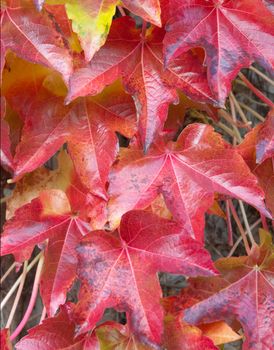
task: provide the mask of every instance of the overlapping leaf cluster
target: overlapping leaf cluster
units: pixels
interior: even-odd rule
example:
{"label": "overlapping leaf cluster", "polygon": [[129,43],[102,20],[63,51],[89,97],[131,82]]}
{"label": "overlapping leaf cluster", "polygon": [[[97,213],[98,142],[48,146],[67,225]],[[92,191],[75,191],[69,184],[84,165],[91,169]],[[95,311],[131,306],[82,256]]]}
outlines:
{"label": "overlapping leaf cluster", "polygon": [[[12,254],[19,263],[29,259],[36,244],[43,250],[45,259],[40,284],[40,292],[48,317],[42,324],[35,327],[16,345],[16,349],[155,349],[217,349],[218,345],[242,338],[234,331],[243,327],[245,341],[242,349],[273,349],[273,250],[268,232],[261,232],[261,246],[254,245],[249,256],[223,259],[214,264],[203,246],[205,213],[211,209],[217,194],[223,198],[237,198],[251,205],[269,219],[274,212],[274,186],[273,167],[274,145],[274,116],[270,112],[265,122],[250,131],[240,146],[234,147],[208,124],[192,123],[181,131],[178,122],[184,115],[175,115],[192,106],[217,120],[217,108],[224,107],[233,80],[241,69],[256,61],[271,73],[274,62],[273,48],[274,20],[269,3],[261,0],[50,0],[44,1],[8,0],[3,2],[1,10],[1,65],[2,87],[1,110],[1,162],[16,185],[7,207],[7,220],[1,240],[1,255]],[[163,299],[157,272],[175,273],[190,277],[188,288],[178,297]],[[126,312],[127,325],[110,322],[98,325],[107,307]],[[66,303],[67,294],[76,279],[82,281],[77,304]],[[57,170],[48,170],[43,165],[53,157],[58,164]],[[1,340],[7,348],[8,333],[4,329]],[[172,111],[171,104],[184,108]]]}

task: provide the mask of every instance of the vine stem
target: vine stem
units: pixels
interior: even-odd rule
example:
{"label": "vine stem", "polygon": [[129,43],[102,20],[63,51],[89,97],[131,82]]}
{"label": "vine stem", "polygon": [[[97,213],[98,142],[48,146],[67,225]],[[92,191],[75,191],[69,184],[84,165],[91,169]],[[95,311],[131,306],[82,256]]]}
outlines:
{"label": "vine stem", "polygon": [[[232,119],[234,122],[235,124],[237,120],[235,108],[235,104],[233,102],[231,98],[231,96],[229,96],[230,110],[231,108]],[[235,125],[233,126],[232,124],[234,131],[235,129],[236,134],[239,134],[240,135],[238,128],[237,129]],[[234,147],[237,143],[236,137],[234,135],[233,140],[233,145]],[[240,138],[241,140],[241,135]],[[228,209],[229,211],[229,206]],[[232,231],[231,232],[232,234]]]}
{"label": "vine stem", "polygon": [[249,89],[259,98],[270,107],[272,108],[274,107],[274,103],[270,100],[263,94],[262,94],[260,90],[255,87],[240,71],[239,76]]}
{"label": "vine stem", "polygon": [[264,230],[269,231],[269,228],[267,223],[266,218],[263,214],[260,213],[260,215],[263,227]]}
{"label": "vine stem", "polygon": [[[242,236],[238,237],[238,238],[234,244],[234,245],[227,256],[227,257],[231,257],[234,253],[236,249],[242,240]],[[261,219],[258,219],[257,221],[250,226],[251,231],[252,230],[261,223]],[[247,233],[245,230],[245,235],[247,235]]]}
{"label": "vine stem", "polygon": [[11,334],[10,339],[12,341],[18,336],[24,327],[28,320],[33,310],[33,308],[35,304],[38,292],[40,279],[44,262],[44,255],[42,254],[39,260],[35,276],[31,297],[29,303],[29,304],[23,318],[13,333]]}
{"label": "vine stem", "polygon": [[231,199],[228,199],[229,206],[234,219],[237,225],[242,237],[247,254],[250,255],[251,251],[247,239],[244,228],[243,227],[238,216]]}
{"label": "vine stem", "polygon": [[1,198],[0,201],[1,205],[2,204],[9,200],[12,196],[11,194],[10,196],[6,196]]}
{"label": "vine stem", "polygon": [[246,116],[238,102],[234,94],[233,93],[232,91],[229,96],[230,100],[234,105],[240,116],[243,122],[248,125],[249,131],[251,128],[250,124],[252,124],[247,120]]}
{"label": "vine stem", "polygon": [[14,317],[20,298],[22,293],[25,281],[27,274],[28,261],[25,261],[24,263],[22,275],[20,282],[19,288],[18,288],[16,296],[10,313],[9,316],[6,326],[6,328],[10,328],[10,326]]}
{"label": "vine stem", "polygon": [[218,110],[218,114],[222,117],[232,125],[236,126],[238,128],[247,128],[248,126],[247,124],[243,124],[245,123],[239,121],[233,117],[228,112],[224,110],[220,110],[219,112]]}
{"label": "vine stem", "polygon": [[143,21],[142,26],[142,31],[141,36],[144,40],[146,34],[147,24],[147,22],[145,21]]}
{"label": "vine stem", "polygon": [[46,317],[47,313],[46,308],[44,305],[43,309],[39,323],[40,325]]}
{"label": "vine stem", "polygon": [[249,69],[253,71],[258,75],[261,77],[266,81],[273,86],[274,86],[274,81],[259,70],[253,66],[250,66]]}
{"label": "vine stem", "polygon": [[0,283],[1,285],[4,281],[16,266],[16,262],[14,262],[8,269],[3,276],[0,281]]}
{"label": "vine stem", "polygon": [[[262,102],[257,100],[256,100],[252,98],[248,95],[245,93],[241,92],[241,94],[239,91],[238,96],[242,96],[246,99],[252,103],[257,105],[260,106],[266,107],[268,105]],[[242,81],[238,79],[236,79],[235,82],[240,85],[246,87],[245,83]]]}
{"label": "vine stem", "polygon": [[[2,301],[0,305],[0,310],[2,310],[10,298],[13,294],[20,283],[22,276],[22,274],[21,274],[7,294]],[[42,253],[42,252],[38,254],[28,266],[27,269],[27,273],[29,272],[39,259],[41,257]]]}
{"label": "vine stem", "polygon": [[264,122],[265,119],[262,116],[249,106],[243,103],[238,101],[239,105],[243,108],[247,110],[249,112],[260,121],[263,122]]}
{"label": "vine stem", "polygon": [[223,130],[229,135],[232,137],[236,137],[238,142],[240,143],[242,139],[238,137],[240,136],[236,135],[235,135],[234,131],[227,126],[223,123],[222,122],[218,122],[217,125],[217,126]]}
{"label": "vine stem", "polygon": [[232,229],[231,220],[229,204],[227,200],[226,201],[226,215],[227,219],[228,235],[228,244],[231,246],[233,246],[233,238]]}
{"label": "vine stem", "polygon": [[126,13],[122,6],[118,6],[118,9],[121,14],[121,16],[126,16]]}
{"label": "vine stem", "polygon": [[247,217],[245,209],[242,201],[240,200],[239,199],[240,210],[241,210],[246,229],[246,231],[252,244],[252,245],[256,244],[256,243],[252,234],[249,223]]}

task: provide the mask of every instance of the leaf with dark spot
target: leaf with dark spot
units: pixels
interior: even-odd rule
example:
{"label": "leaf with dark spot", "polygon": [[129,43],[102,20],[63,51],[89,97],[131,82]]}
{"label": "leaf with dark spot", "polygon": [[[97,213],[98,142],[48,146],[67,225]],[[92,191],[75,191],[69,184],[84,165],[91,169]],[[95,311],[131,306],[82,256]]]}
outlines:
{"label": "leaf with dark spot", "polygon": [[164,70],[163,64],[162,43],[164,31],[152,26],[147,32],[145,37],[141,32],[135,28],[135,23],[130,17],[123,17],[114,21],[107,42],[95,56],[88,66],[80,69],[75,72],[70,81],[70,90],[67,98],[68,102],[80,96],[94,95],[121,76],[126,90],[132,95],[135,102],[141,138],[145,151],[149,148],[157,133],[162,129],[167,116],[169,104],[178,102],[176,88],[180,89],[193,99],[202,102],[215,103],[207,82],[205,69],[194,53],[188,52],[177,59],[168,69]]}
{"label": "leaf with dark spot", "polygon": [[274,17],[261,1],[247,0],[239,0],[235,1],[223,0],[174,0],[169,3],[170,20],[167,23],[166,27],[167,33],[164,40],[165,59],[167,64],[184,52],[195,47],[203,47],[206,52],[205,62],[208,68],[208,80],[212,91],[220,103],[224,104],[226,98],[231,88],[231,82],[239,72],[241,68],[248,67],[255,60],[271,72],[274,64],[273,54]]}
{"label": "leaf with dark spot", "polygon": [[117,226],[123,213],[133,209],[144,209],[150,205],[160,192],[162,194],[167,206],[173,215],[174,219],[184,225],[190,235],[203,241],[204,229],[204,215],[213,203],[215,191],[217,192],[246,201],[268,216],[270,215],[265,208],[264,201],[264,193],[258,185],[255,177],[236,150],[231,149],[210,126],[202,124],[191,124],[183,130],[177,141],[166,143],[161,139],[156,142],[145,157],[139,149],[133,148],[123,153],[118,164],[114,168],[110,176],[109,194],[111,198],[109,204],[109,218],[112,226]]}
{"label": "leaf with dark spot", "polygon": [[197,303],[190,308],[185,310],[185,315],[184,320],[192,324],[196,324],[221,320],[230,318],[233,316],[237,318],[243,326],[245,338],[243,350],[273,350],[273,336],[274,326],[273,322],[274,314],[274,303],[273,298],[274,294],[273,283],[274,275],[273,252],[273,248],[270,234],[265,231],[260,231],[262,244],[259,250],[255,246],[253,253],[250,257],[228,258],[220,259],[216,264],[216,268],[222,273],[222,277],[228,285],[216,292],[208,298]]}
{"label": "leaf with dark spot", "polygon": [[79,302],[74,311],[74,318],[80,326],[78,331],[83,332],[93,328],[102,316],[105,308],[114,307],[118,310],[127,311],[129,327],[136,333],[160,344],[163,324],[163,312],[160,306],[161,290],[156,273],[160,271],[184,274],[191,276],[203,275],[208,276],[215,274],[210,257],[199,242],[185,236],[184,228],[172,221],[160,218],[150,212],[132,211],[123,216],[119,232],[94,231],[83,239],[77,249],[79,256],[79,265],[78,274],[83,284]]}

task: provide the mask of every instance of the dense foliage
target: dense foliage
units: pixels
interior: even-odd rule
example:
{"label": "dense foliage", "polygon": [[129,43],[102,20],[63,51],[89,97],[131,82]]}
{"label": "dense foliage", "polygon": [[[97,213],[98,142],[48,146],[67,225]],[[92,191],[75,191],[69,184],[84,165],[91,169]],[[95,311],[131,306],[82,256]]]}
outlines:
{"label": "dense foliage", "polygon": [[[1,255],[13,254],[17,266],[24,264],[17,284],[2,301],[2,308],[18,287],[9,319],[1,334],[1,348],[10,350],[13,340],[17,350],[53,349],[116,350],[128,349],[207,350],[221,349],[223,344],[243,339],[243,350],[273,350],[273,289],[274,269],[271,221],[274,210],[274,104],[239,71],[255,62],[269,73],[251,68],[270,84],[274,85],[270,77],[274,63],[274,18],[272,1],[254,0],[87,0],[6,0],[1,3],[1,165],[9,175],[6,220],[1,238]],[[205,245],[205,219],[214,215],[226,219],[228,244],[232,247],[230,254],[214,262]],[[9,330],[23,289],[27,272],[38,262],[28,307],[22,320],[10,335]],[[232,83],[237,76],[241,83],[252,91],[269,111],[263,116],[238,100],[232,92]],[[187,284],[177,295],[163,295],[159,279],[159,272],[185,276]],[[31,315],[39,292],[44,306],[41,321],[22,338],[18,337]],[[245,210],[251,207],[260,219],[260,235],[253,234]],[[109,307],[124,313],[123,322],[105,321],[104,314]],[[233,241],[231,215],[241,235],[237,241]],[[242,239],[246,254],[232,256]],[[243,111],[244,107],[256,117],[257,122],[250,122]],[[78,291],[76,300],[67,299],[72,289]],[[239,204],[240,218],[235,203]]]}

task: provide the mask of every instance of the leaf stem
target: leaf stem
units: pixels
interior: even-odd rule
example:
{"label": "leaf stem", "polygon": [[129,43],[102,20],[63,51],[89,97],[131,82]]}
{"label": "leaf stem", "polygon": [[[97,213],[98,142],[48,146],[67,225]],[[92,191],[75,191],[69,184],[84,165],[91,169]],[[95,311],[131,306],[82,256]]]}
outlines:
{"label": "leaf stem", "polygon": [[252,234],[249,223],[247,217],[245,209],[242,201],[240,199],[239,201],[240,209],[242,214],[246,229],[247,233],[252,244],[252,245],[256,244],[256,243]]}
{"label": "leaf stem", "polygon": [[229,96],[230,97],[230,101],[232,101],[242,120],[245,124],[249,125],[249,129],[251,129],[251,125],[250,127],[251,122],[248,121],[245,114],[241,108],[241,107],[238,102],[234,94],[233,93],[232,91]]}
{"label": "leaf stem", "polygon": [[228,122],[235,126],[235,131],[237,130],[239,133],[239,129],[238,131],[237,128],[246,128],[249,126],[245,124],[241,122],[240,122],[227,112],[228,111],[223,110],[219,110],[218,113],[221,117],[222,117]]}
{"label": "leaf stem", "polygon": [[230,128],[223,123],[222,122],[218,122],[217,125],[219,127],[225,131],[226,133],[232,137],[236,137],[238,142],[240,143],[243,140],[239,137],[240,136],[236,134],[235,136],[235,133]]}
{"label": "leaf stem", "polygon": [[13,263],[8,269],[3,276],[0,281],[0,283],[1,285],[4,281],[16,266],[16,262],[13,262]]}
{"label": "leaf stem", "polygon": [[31,297],[29,303],[29,304],[23,318],[13,333],[11,334],[10,339],[12,341],[18,336],[24,327],[28,320],[31,314],[36,301],[37,296],[39,287],[40,277],[41,277],[44,260],[44,256],[43,253],[40,257],[37,268],[34,281]]}
{"label": "leaf stem", "polygon": [[239,105],[243,108],[247,110],[249,112],[260,121],[263,122],[264,122],[265,119],[258,113],[249,106],[243,103],[238,101]]}
{"label": "leaf stem", "polygon": [[226,214],[227,220],[228,236],[228,244],[231,246],[233,246],[233,238],[232,229],[231,220],[229,204],[227,200],[226,201]]}
{"label": "leaf stem", "polygon": [[21,277],[20,283],[12,308],[5,328],[10,328],[10,327],[19,302],[23,289],[25,281],[27,274],[28,261],[26,261],[24,262],[23,271]]}
{"label": "leaf stem", "polygon": [[[260,106],[267,107],[267,104],[264,103],[260,101],[256,100],[252,98],[248,95],[246,93],[240,92],[238,94],[239,97],[241,95],[242,96],[246,99],[250,101],[252,103]],[[241,85],[246,87],[246,86],[241,80],[237,79],[236,78],[235,82]]]}
{"label": "leaf stem", "polygon": [[[238,238],[234,244],[234,245],[230,251],[227,257],[231,257],[234,253],[236,249],[242,240],[242,236],[238,237]],[[250,226],[251,231],[252,230],[261,223],[261,219],[258,219],[257,221]],[[247,233],[245,230],[245,235],[247,235]]]}
{"label": "leaf stem", "polygon": [[[229,97],[230,107],[233,121],[236,122],[237,120],[236,114],[235,105],[232,100],[230,95]],[[235,146],[237,142],[235,137],[233,137],[233,145]],[[240,134],[239,131],[240,130],[237,130],[239,134]],[[234,127],[236,130],[235,126]],[[240,137],[241,139],[241,136]]]}
{"label": "leaf stem", "polygon": [[147,26],[147,22],[145,21],[143,21],[142,25],[142,29],[141,38],[144,39],[145,39]]}
{"label": "leaf stem", "polygon": [[234,219],[236,223],[242,237],[247,254],[250,255],[251,250],[250,249],[249,244],[247,240],[245,232],[238,216],[231,199],[228,199],[229,206]]}
{"label": "leaf stem", "polygon": [[270,107],[272,108],[274,107],[274,103],[270,100],[263,94],[262,94],[260,90],[255,87],[240,71],[239,76],[246,85],[253,93]]}
{"label": "leaf stem", "polygon": [[262,221],[262,225],[264,230],[269,231],[269,228],[267,223],[266,218],[263,214],[260,213],[261,221]]}
{"label": "leaf stem", "polygon": [[273,86],[274,86],[274,81],[266,75],[259,70],[253,66],[250,66],[249,69],[251,70],[261,77],[266,81]]}
{"label": "leaf stem", "polygon": [[13,195],[9,195],[9,196],[2,197],[0,200],[1,205],[2,204],[9,200],[12,196]]}
{"label": "leaf stem", "polygon": [[122,6],[117,6],[119,11],[121,14],[121,16],[126,16],[126,13]]}
{"label": "leaf stem", "polygon": [[39,323],[40,325],[46,317],[47,313],[46,308],[44,305],[43,309]]}
{"label": "leaf stem", "polygon": [[[2,301],[0,305],[0,310],[2,310],[10,298],[13,294],[20,283],[22,276],[22,274],[21,274],[14,284],[5,297]],[[28,266],[27,269],[27,274],[37,262],[41,256],[42,254],[42,252],[40,252],[33,260]]]}

